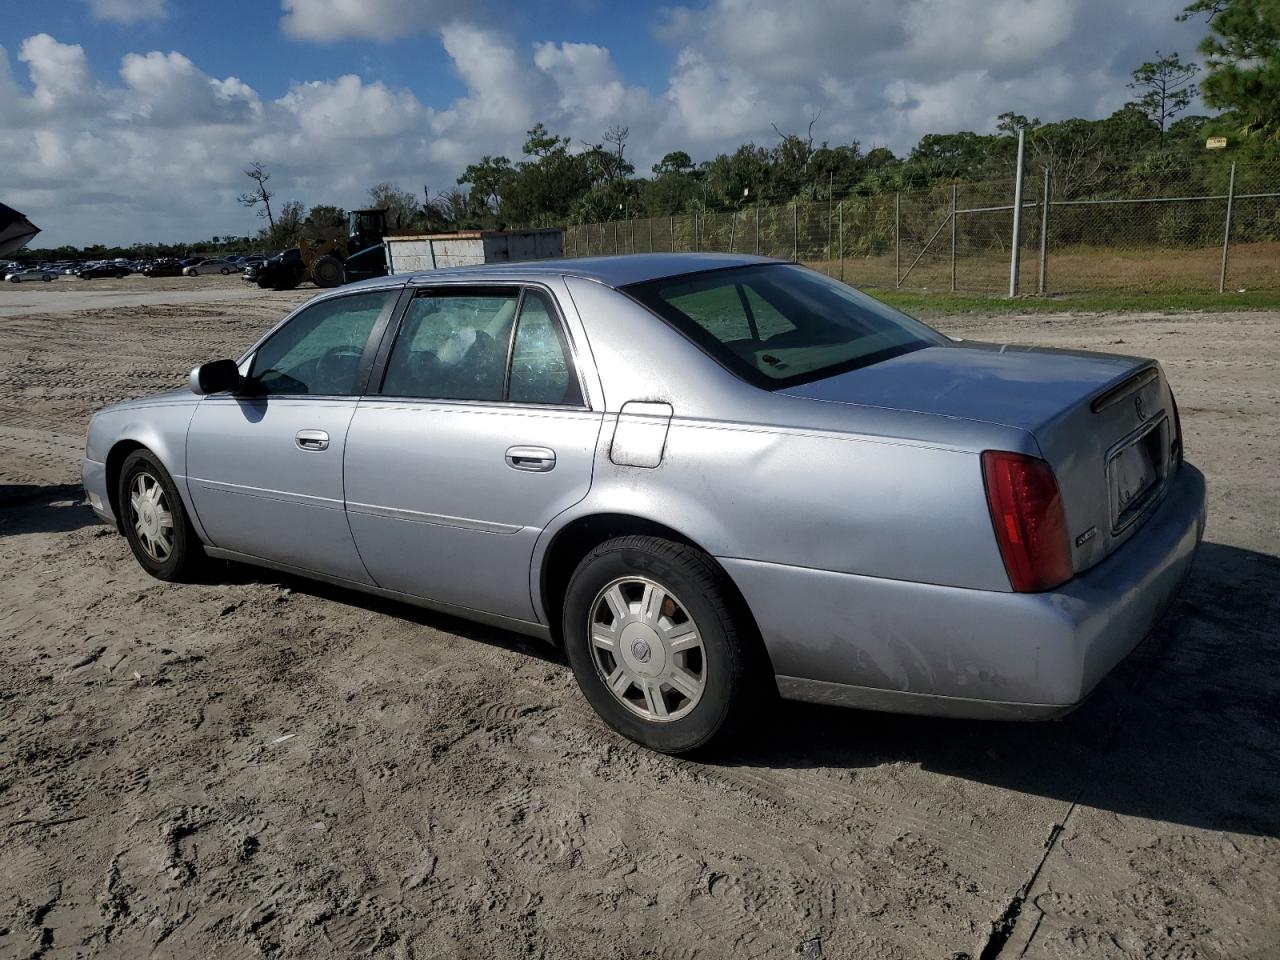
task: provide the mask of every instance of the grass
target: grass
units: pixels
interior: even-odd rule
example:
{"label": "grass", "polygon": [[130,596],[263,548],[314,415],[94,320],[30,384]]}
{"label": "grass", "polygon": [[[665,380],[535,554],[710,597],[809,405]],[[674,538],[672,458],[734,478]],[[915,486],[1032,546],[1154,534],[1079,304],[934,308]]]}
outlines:
{"label": "grass", "polygon": [[1024,296],[1013,298],[943,292],[935,293],[899,290],[867,289],[867,293],[906,312],[923,316],[965,314],[1028,314],[1074,312],[1147,312],[1168,313],[1198,311],[1218,312],[1252,310],[1280,310],[1280,290],[1254,290],[1243,292],[1212,293],[1107,291],[1059,296]]}

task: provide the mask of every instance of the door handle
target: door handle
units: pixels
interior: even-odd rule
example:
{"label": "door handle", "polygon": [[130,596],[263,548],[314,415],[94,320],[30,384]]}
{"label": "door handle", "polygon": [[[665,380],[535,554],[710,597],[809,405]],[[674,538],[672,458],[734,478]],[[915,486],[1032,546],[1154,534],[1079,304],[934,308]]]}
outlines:
{"label": "door handle", "polygon": [[309,452],[326,450],[329,445],[329,437],[326,431],[311,429],[298,430],[295,436],[296,447]]}
{"label": "door handle", "polygon": [[548,472],[556,466],[556,453],[549,448],[532,446],[513,446],[507,449],[505,458],[508,465],[514,469],[532,472]]}

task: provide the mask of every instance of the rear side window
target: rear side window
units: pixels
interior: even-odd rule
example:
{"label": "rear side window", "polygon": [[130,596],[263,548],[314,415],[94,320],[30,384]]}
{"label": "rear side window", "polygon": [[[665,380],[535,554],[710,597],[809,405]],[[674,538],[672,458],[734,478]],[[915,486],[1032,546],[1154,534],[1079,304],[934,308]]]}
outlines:
{"label": "rear side window", "polygon": [[929,327],[852,288],[810,270],[790,264],[764,264],[666,278],[626,287],[624,291],[685,334],[725,367],[757,386],[773,389],[833,375],[931,345],[942,345],[949,341]]}
{"label": "rear side window", "polygon": [[562,327],[548,296],[535,290],[526,291],[522,301],[518,287],[424,292],[410,303],[388,360],[381,394],[386,396],[449,400],[505,401],[528,404],[582,405],[582,397]]}
{"label": "rear side window", "polygon": [[508,394],[510,401],[520,403],[564,405],[581,405],[583,396],[572,367],[562,329],[545,296],[535,291],[528,291],[522,305],[513,347]]}
{"label": "rear side window", "polygon": [[391,353],[382,390],[384,395],[436,399],[499,401],[503,396],[510,336],[518,302],[518,289],[458,294],[430,293],[418,296],[410,303]]}

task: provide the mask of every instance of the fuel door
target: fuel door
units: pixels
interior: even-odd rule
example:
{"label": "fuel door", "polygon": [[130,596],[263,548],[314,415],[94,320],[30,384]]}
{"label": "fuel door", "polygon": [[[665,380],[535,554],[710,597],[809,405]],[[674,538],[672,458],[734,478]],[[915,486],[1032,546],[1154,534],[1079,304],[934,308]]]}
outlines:
{"label": "fuel door", "polygon": [[616,465],[652,468],[659,466],[662,461],[668,431],[673,412],[672,406],[664,402],[629,401],[622,406],[615,428],[610,451],[610,459]]}

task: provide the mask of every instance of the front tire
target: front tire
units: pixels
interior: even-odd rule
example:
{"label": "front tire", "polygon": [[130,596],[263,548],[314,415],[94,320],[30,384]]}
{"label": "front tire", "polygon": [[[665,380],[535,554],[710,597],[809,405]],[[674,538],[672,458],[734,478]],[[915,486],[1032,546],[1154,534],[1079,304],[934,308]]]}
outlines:
{"label": "front tire", "polygon": [[570,580],[564,603],[563,634],[566,653],[582,692],[597,713],[624,736],[662,753],[676,754],[691,752],[729,735],[738,724],[750,700],[756,669],[748,630],[742,629],[732,611],[731,594],[722,571],[705,554],[687,545],[649,536],[629,536],[610,540],[591,551],[580,563]]}
{"label": "front tire", "polygon": [[178,581],[190,579],[205,555],[172,479],[156,457],[149,451],[142,449],[129,454],[122,466],[119,480],[117,503],[125,533],[135,557],[146,572],[161,581]]}

